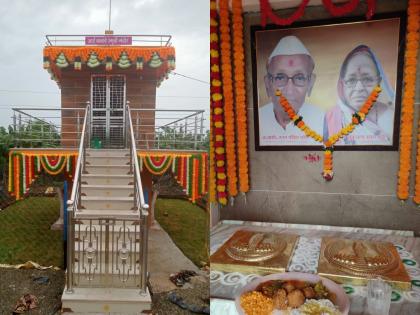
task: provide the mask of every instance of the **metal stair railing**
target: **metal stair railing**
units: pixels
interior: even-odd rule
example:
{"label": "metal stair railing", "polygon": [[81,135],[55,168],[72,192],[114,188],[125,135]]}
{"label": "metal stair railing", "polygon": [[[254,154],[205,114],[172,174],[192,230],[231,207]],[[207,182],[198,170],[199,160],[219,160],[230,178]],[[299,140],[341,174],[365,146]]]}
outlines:
{"label": "metal stair railing", "polygon": [[148,240],[148,225],[149,205],[145,203],[142,185],[141,181],[139,165],[137,153],[136,142],[131,115],[131,109],[130,111],[129,101],[127,101],[126,106],[127,116],[127,125],[126,129],[127,133],[127,145],[130,151],[130,170],[134,176],[134,210],[139,213],[140,219],[141,239],[140,260],[141,264],[140,283],[140,289],[142,294],[147,293],[147,262]]}
{"label": "metal stair railing", "polygon": [[89,144],[90,120],[90,102],[87,102],[79,147],[77,163],[73,183],[71,198],[67,202],[68,209],[67,210],[67,276],[66,280],[67,290],[68,293],[73,293],[73,284],[74,262],[74,228],[75,212],[79,211],[81,204],[81,178],[82,174],[85,170],[86,152],[86,148]]}

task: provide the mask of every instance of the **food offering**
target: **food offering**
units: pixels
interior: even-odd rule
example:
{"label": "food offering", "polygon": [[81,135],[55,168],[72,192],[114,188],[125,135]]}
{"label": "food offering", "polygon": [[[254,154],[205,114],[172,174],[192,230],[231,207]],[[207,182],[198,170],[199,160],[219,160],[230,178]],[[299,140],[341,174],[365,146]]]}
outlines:
{"label": "food offering", "polygon": [[262,274],[260,275],[285,271],[297,240],[298,236],[291,234],[243,230],[239,230],[227,241],[210,257],[211,269],[227,272],[236,272]]}
{"label": "food offering", "polygon": [[366,285],[369,278],[381,277],[397,288],[404,290],[411,288],[410,278],[406,271],[397,251],[393,244],[386,242],[380,242],[360,240],[341,239],[337,238],[326,237],[322,239],[318,269],[318,273],[322,276],[327,277],[341,283],[349,283],[355,285]]}
{"label": "food offering", "polygon": [[315,275],[300,273],[286,273],[282,274],[271,275],[257,280],[244,288],[244,289],[236,301],[236,305],[240,314],[247,315],[301,315],[311,314],[336,315],[347,314],[349,309],[349,302],[347,297],[342,288],[333,282]]}

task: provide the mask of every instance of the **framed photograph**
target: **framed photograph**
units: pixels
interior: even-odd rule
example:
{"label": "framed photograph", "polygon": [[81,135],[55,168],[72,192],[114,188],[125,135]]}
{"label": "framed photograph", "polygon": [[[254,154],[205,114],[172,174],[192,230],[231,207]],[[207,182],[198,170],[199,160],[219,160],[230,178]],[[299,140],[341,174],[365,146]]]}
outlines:
{"label": "framed photograph", "polygon": [[405,12],[379,15],[375,19],[367,21],[365,17],[315,21],[297,23],[291,27],[281,27],[270,25],[264,28],[260,26],[251,26],[255,145],[256,151],[295,150],[313,150],[322,148],[322,143],[305,134],[289,117],[279,102],[276,90],[280,90],[283,95],[303,122],[323,139],[327,139],[349,125],[353,117],[365,104],[375,87],[381,88],[378,98],[367,114],[365,120],[350,133],[334,145],[335,150],[398,150],[400,113],[406,19]]}

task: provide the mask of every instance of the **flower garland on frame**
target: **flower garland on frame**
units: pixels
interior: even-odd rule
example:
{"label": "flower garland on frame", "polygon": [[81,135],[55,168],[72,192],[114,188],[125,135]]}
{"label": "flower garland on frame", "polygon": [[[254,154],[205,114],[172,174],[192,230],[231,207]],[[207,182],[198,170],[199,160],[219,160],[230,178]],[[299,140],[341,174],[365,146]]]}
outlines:
{"label": "flower garland on frame", "polygon": [[[284,26],[289,25],[301,18],[304,14],[304,11],[310,0],[302,0],[296,11],[288,18],[281,18],[276,15],[273,10],[268,0],[260,0],[261,24],[264,28],[266,26],[268,18],[274,22],[275,24]],[[351,0],[343,5],[337,6],[333,4],[332,0],[323,0],[324,5],[331,15],[336,16],[340,16],[348,14],[355,10],[359,4],[360,0]],[[367,0],[367,7],[366,18],[369,19],[373,16],[376,6],[376,0]]]}
{"label": "flower garland on frame", "polygon": [[233,53],[234,57],[233,61],[234,65],[235,91],[236,126],[238,159],[239,189],[242,193],[248,192],[249,188],[248,159],[247,126],[246,90],[245,89],[245,72],[243,37],[242,0],[232,0],[233,22]]}
{"label": "flower garland on frame", "polygon": [[211,80],[211,110],[213,125],[211,125],[212,130],[212,134],[214,138],[214,160],[216,165],[215,169],[217,200],[221,205],[227,205],[226,179],[226,170],[225,137],[224,126],[222,85],[220,72],[219,41],[218,32],[217,9],[216,0],[210,0],[210,18],[210,58],[211,70],[210,74]]}
{"label": "flower garland on frame", "polygon": [[[400,143],[400,155],[398,179],[397,195],[399,199],[404,200],[408,199],[409,195],[409,186],[411,163],[412,138],[414,114],[414,104],[416,77],[418,46],[419,47],[420,0],[410,0],[408,4],[407,13],[408,14],[405,58],[404,75],[404,93],[402,101],[401,118]],[[420,179],[416,171],[416,194],[414,198],[415,202],[419,201],[420,197],[417,193],[417,189]]]}
{"label": "flower garland on frame", "polygon": [[238,194],[237,187],[237,177],[236,156],[235,125],[234,106],[233,93],[232,69],[231,60],[231,44],[229,10],[229,0],[219,0],[220,24],[220,30],[222,77],[223,88],[224,108],[224,113],[225,125],[224,123],[226,141],[225,142],[226,152],[228,192],[230,197],[234,197]]}
{"label": "flower garland on frame", "polygon": [[280,90],[276,90],[276,94],[279,98],[279,103],[280,105],[288,115],[293,122],[306,136],[310,137],[316,141],[324,144],[324,169],[322,175],[326,181],[331,181],[333,178],[333,147],[335,143],[345,136],[349,134],[360,124],[365,120],[370,110],[376,101],[378,96],[381,91],[381,86],[376,86],[371,93],[360,110],[352,115],[352,120],[348,125],[344,127],[337,133],[324,140],[322,136],[316,133],[315,131],[305,124],[303,117],[298,115],[288,101],[282,94]]}

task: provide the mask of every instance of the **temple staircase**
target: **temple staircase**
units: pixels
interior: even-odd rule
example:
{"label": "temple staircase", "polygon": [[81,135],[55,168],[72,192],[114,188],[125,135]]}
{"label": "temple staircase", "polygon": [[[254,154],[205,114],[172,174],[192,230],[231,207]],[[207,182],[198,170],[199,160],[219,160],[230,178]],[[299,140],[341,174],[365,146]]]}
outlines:
{"label": "temple staircase", "polygon": [[67,222],[67,271],[66,285],[62,298],[62,310],[64,314],[143,314],[151,311],[151,298],[147,286],[147,253],[148,231],[147,225],[148,205],[145,204],[136,154],[135,140],[132,131],[130,112],[127,105],[128,124],[127,149],[88,149],[89,110],[87,110],[83,129],[71,198],[68,203]]}

